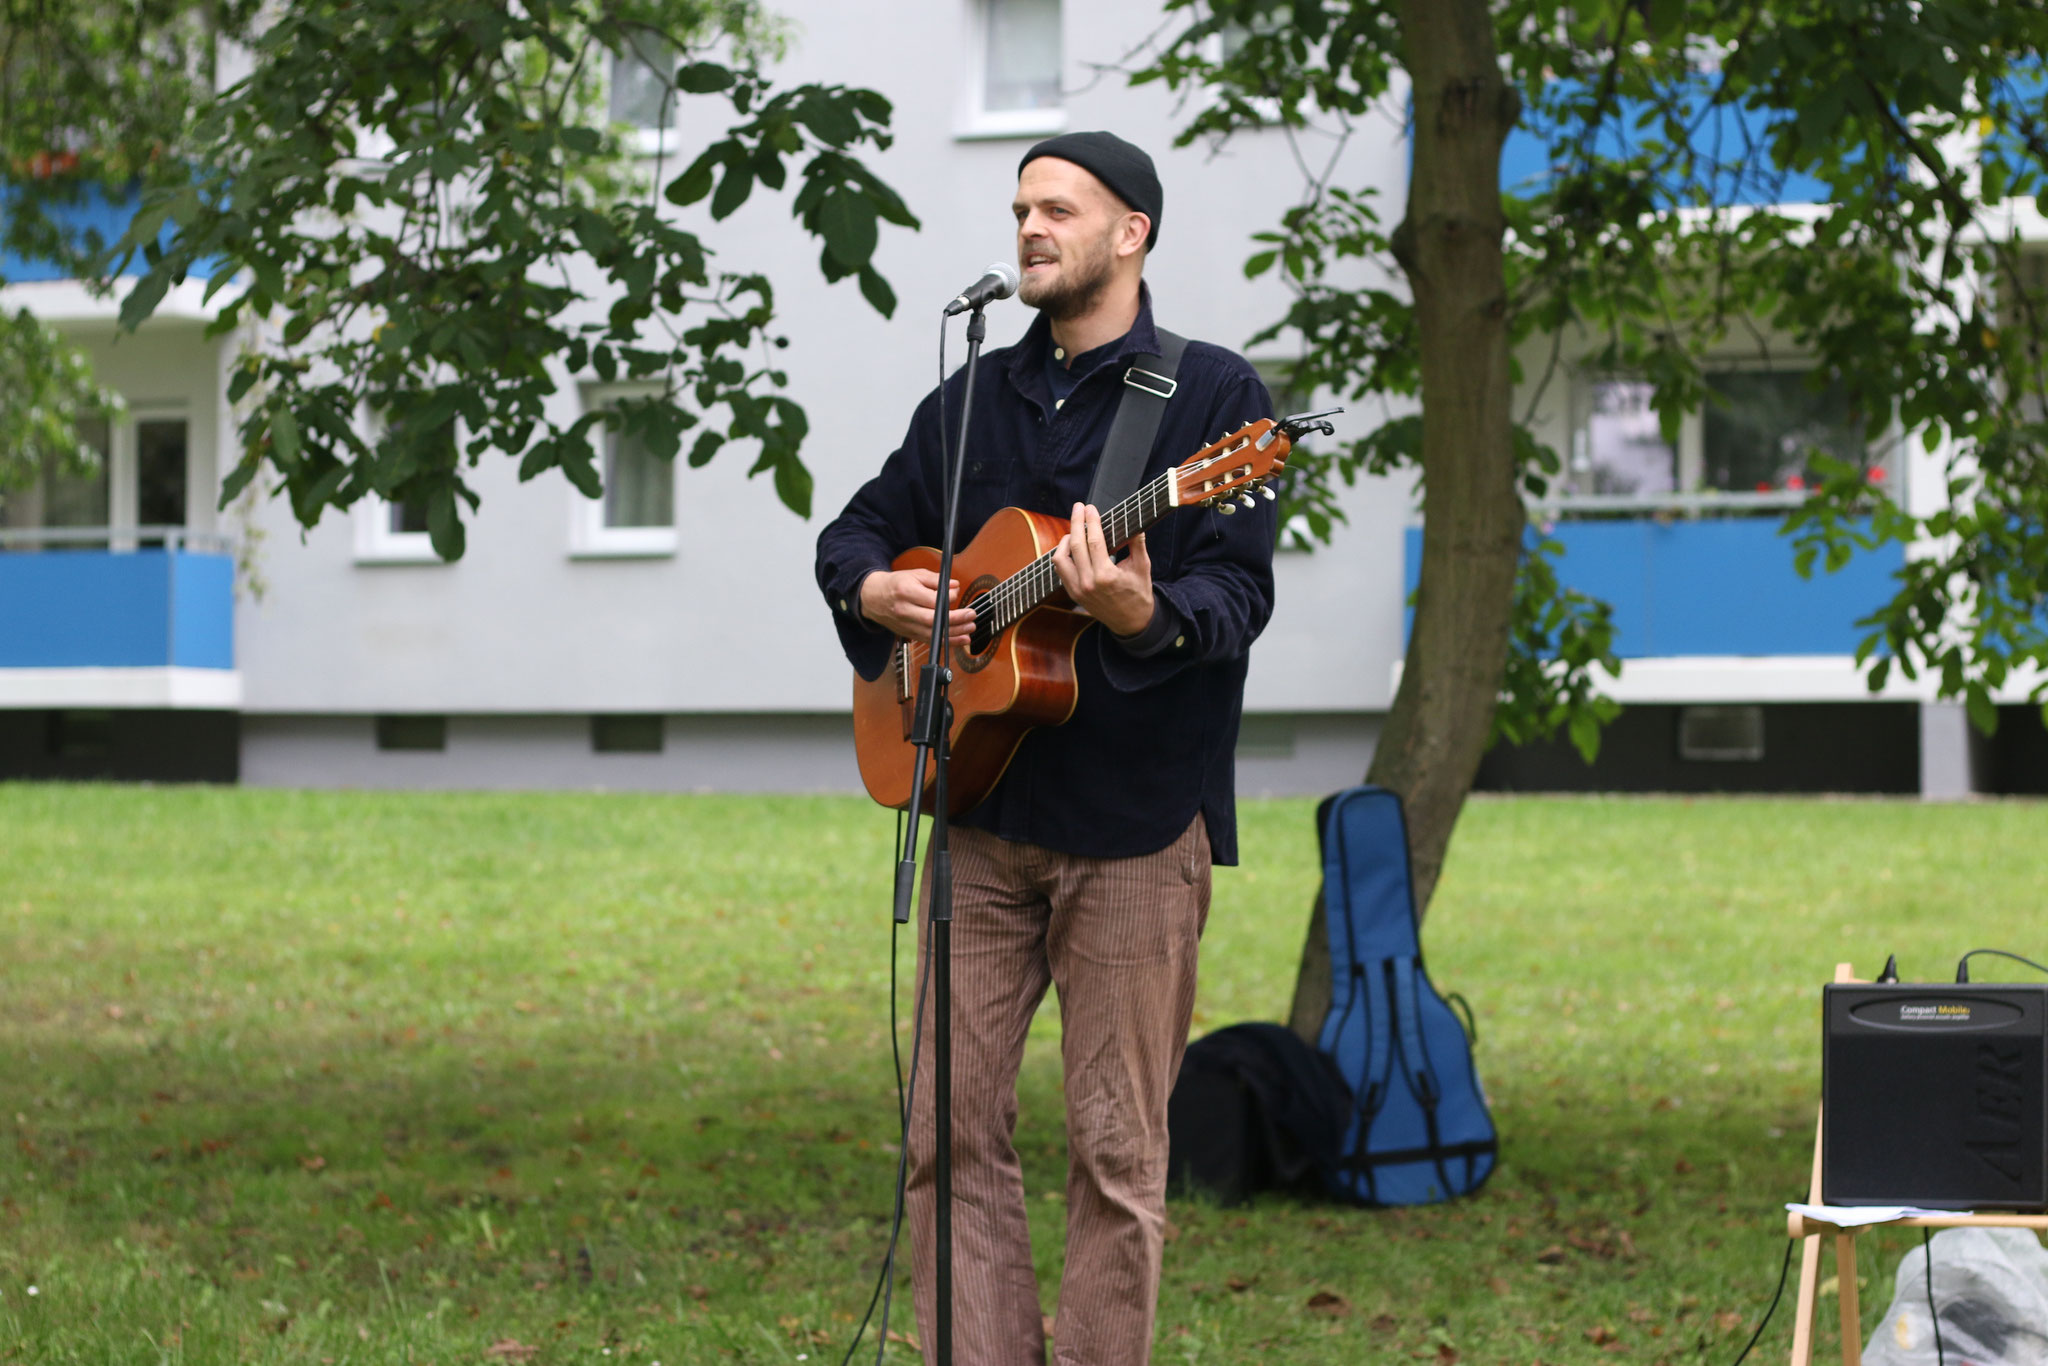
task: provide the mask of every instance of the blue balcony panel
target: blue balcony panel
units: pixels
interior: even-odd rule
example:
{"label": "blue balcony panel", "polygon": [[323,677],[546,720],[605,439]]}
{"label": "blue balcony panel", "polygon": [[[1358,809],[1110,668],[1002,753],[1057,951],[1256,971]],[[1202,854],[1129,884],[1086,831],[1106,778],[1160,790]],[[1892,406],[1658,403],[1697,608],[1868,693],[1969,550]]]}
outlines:
{"label": "blue balcony panel", "polygon": [[229,555],[146,549],[129,552],[66,550],[0,554],[0,668],[162,668],[233,669],[233,560]]}
{"label": "blue balcony panel", "polygon": [[[1668,521],[1641,519],[1559,522],[1549,534],[1565,548],[1556,565],[1563,585],[1609,603],[1615,610],[1617,654],[1624,658],[1841,656],[1853,654],[1864,633],[1853,624],[1889,600],[1896,588],[1893,576],[1903,563],[1905,548],[1892,544],[1858,554],[1842,570],[1800,578],[1793,566],[1793,548],[1776,517]],[[1405,588],[1412,595],[1420,574],[1421,529],[1411,527],[1406,538]]]}
{"label": "blue balcony panel", "polygon": [[[1780,179],[1760,174],[1750,157],[1765,157],[1774,127],[1795,117],[1790,111],[1723,105],[1707,109],[1709,91],[1704,85],[1687,93],[1685,116],[1692,148],[1712,170],[1710,184],[1712,201],[1719,206],[1827,203],[1828,187],[1813,175],[1786,172]],[[1508,133],[1501,152],[1501,189],[1512,196],[1547,190],[1556,170],[1551,145],[1563,135],[1574,141],[1582,134],[1576,126],[1565,129],[1544,122],[1541,109],[1529,111]],[[1620,159],[1641,156],[1664,131],[1659,121],[1643,129],[1637,123],[1652,107],[1640,100],[1617,100],[1616,116],[1600,124],[1595,148],[1601,156]],[[1658,186],[1658,201],[1665,206],[1692,202],[1693,187],[1673,180]],[[1762,193],[1770,185],[1775,193]]]}

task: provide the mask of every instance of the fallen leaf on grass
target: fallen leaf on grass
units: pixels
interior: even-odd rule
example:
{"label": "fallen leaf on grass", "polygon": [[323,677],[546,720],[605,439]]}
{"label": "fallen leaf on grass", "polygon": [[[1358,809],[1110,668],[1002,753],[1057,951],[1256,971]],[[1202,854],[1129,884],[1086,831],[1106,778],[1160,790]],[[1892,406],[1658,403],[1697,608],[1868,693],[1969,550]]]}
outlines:
{"label": "fallen leaf on grass", "polygon": [[1596,1346],[1604,1348],[1619,1342],[1619,1335],[1611,1328],[1603,1324],[1587,1330],[1585,1336],[1588,1341]]}
{"label": "fallen leaf on grass", "polygon": [[687,1287],[686,1293],[694,1300],[701,1302],[708,1300],[710,1293],[709,1288],[701,1284],[694,1284]]}
{"label": "fallen leaf on grass", "polygon": [[319,1155],[311,1155],[300,1159],[299,1164],[304,1170],[310,1173],[316,1173],[324,1169],[327,1164],[325,1158]]}
{"label": "fallen leaf on grass", "polygon": [[1313,1294],[1305,1303],[1305,1307],[1309,1312],[1334,1317],[1348,1316],[1352,1311],[1351,1302],[1345,1297],[1335,1292],[1320,1290]]}
{"label": "fallen leaf on grass", "polygon": [[1447,1343],[1440,1343],[1437,1348],[1436,1355],[1436,1360],[1440,1366],[1454,1366],[1459,1359],[1458,1350]]}
{"label": "fallen leaf on grass", "polygon": [[1386,1313],[1381,1313],[1373,1318],[1370,1323],[1370,1327],[1374,1332],[1382,1334],[1391,1334],[1397,1331],[1399,1326],[1398,1318]]}
{"label": "fallen leaf on grass", "polygon": [[1549,1265],[1555,1265],[1563,1263],[1566,1259],[1568,1254],[1563,1246],[1554,1244],[1539,1252],[1534,1259],[1540,1264]]}
{"label": "fallen leaf on grass", "polygon": [[1715,1314],[1715,1325],[1717,1330],[1724,1333],[1735,1331],[1741,1328],[1744,1321],[1742,1315],[1736,1311],[1723,1311]]}
{"label": "fallen leaf on grass", "polygon": [[511,1361],[526,1361],[538,1352],[538,1346],[524,1344],[513,1338],[507,1338],[495,1342],[485,1349],[485,1356]]}
{"label": "fallen leaf on grass", "polygon": [[914,1335],[902,1333],[892,1329],[887,1332],[887,1342],[906,1346],[914,1352],[921,1351],[918,1341]]}

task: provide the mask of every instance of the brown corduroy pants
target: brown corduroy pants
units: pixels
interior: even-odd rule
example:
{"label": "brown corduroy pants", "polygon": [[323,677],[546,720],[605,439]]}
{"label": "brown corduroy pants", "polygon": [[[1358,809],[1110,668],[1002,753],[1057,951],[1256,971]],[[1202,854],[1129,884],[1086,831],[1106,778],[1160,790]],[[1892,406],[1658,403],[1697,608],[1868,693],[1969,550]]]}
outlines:
{"label": "brown corduroy pants", "polygon": [[[1210,901],[1210,847],[1200,815],[1179,839],[1158,853],[1127,859],[1085,859],[955,826],[951,831],[955,918],[952,934],[954,1359],[958,1366],[1045,1366],[1045,1344],[1019,1158],[1012,1143],[1017,1113],[1016,1082],[1029,1026],[1049,984],[1058,989],[1069,1144],[1066,1253],[1054,1333],[1056,1366],[1142,1366],[1149,1360],[1161,1266],[1168,1153],[1167,1104],[1186,1043],[1196,986],[1197,949]],[[928,1361],[933,1340],[934,1116],[929,1070],[920,1075],[911,1139],[908,1197],[913,1240],[916,1314]],[[931,1012],[926,1010],[922,1057],[931,1058]]]}

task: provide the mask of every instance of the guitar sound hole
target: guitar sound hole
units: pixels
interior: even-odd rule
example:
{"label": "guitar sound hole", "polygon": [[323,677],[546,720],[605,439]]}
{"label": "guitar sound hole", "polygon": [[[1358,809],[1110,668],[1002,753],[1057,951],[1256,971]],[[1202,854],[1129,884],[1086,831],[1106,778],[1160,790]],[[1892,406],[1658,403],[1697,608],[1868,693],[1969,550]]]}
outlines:
{"label": "guitar sound hole", "polygon": [[963,650],[955,649],[955,666],[968,673],[978,672],[992,660],[996,636],[986,588],[993,584],[992,578],[984,578],[969,586],[968,605],[976,609],[977,620],[967,648]]}

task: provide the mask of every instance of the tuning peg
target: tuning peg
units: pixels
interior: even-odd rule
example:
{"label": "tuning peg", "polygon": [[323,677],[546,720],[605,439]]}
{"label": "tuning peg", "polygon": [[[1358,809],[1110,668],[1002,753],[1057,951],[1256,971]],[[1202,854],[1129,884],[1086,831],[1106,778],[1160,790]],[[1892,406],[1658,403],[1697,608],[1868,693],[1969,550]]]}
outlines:
{"label": "tuning peg", "polygon": [[1228,500],[1224,500],[1218,505],[1217,510],[1221,515],[1228,516],[1234,515],[1237,509],[1236,504]]}
{"label": "tuning peg", "polygon": [[1260,487],[1260,492],[1264,499],[1270,502],[1277,500],[1277,492],[1269,486],[1262,483]]}
{"label": "tuning peg", "polygon": [[1248,493],[1242,493],[1238,495],[1238,500],[1245,508],[1256,508],[1257,504],[1252,495]]}

